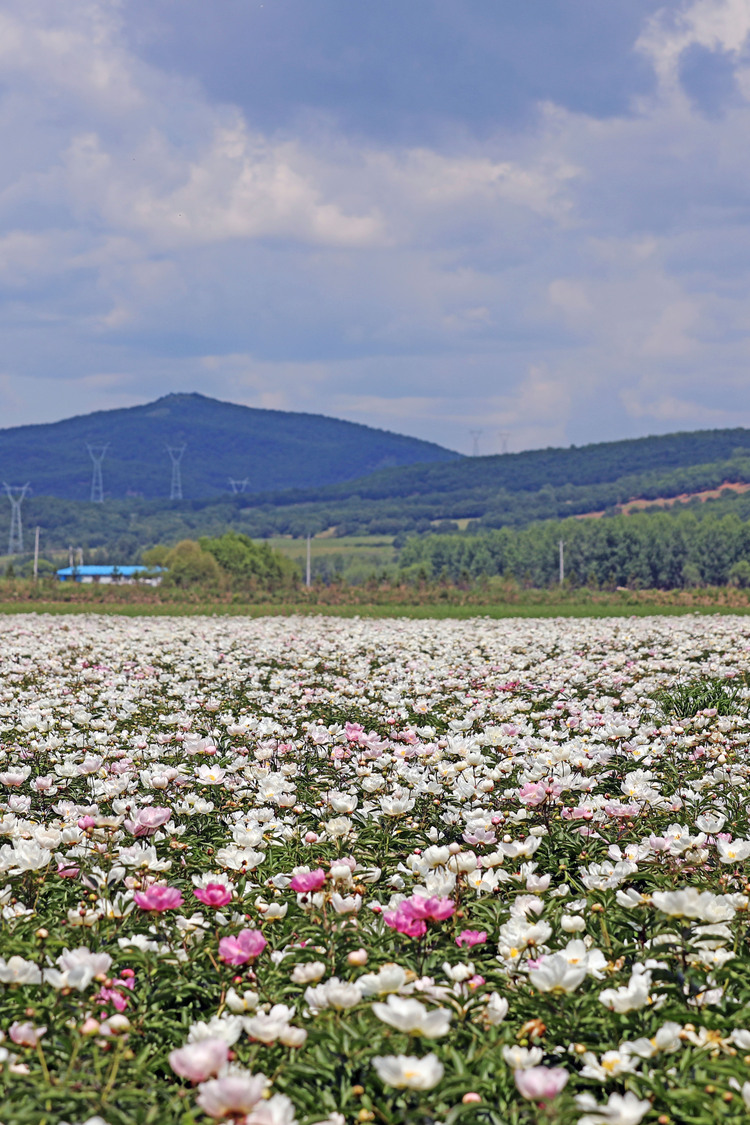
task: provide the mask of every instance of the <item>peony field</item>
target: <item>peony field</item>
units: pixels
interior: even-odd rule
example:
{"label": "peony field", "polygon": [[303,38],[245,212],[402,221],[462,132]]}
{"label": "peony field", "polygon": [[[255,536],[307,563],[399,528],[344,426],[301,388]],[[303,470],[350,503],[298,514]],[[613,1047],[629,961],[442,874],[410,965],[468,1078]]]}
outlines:
{"label": "peony field", "polygon": [[323,618],[145,618],[20,615],[0,618],[0,1122],[4,1125],[296,1125],[525,1125],[656,1125],[746,1122],[750,1113],[750,619],[727,616],[585,620],[383,620]]}

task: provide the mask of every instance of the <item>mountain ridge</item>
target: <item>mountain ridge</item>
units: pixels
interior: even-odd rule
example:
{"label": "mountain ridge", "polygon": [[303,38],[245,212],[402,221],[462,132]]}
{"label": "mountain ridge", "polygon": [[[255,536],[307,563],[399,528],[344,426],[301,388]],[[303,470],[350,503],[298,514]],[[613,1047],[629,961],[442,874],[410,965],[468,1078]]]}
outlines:
{"label": "mountain ridge", "polygon": [[14,483],[30,481],[34,494],[84,500],[90,495],[93,466],[86,445],[110,444],[102,465],[105,497],[142,497],[149,500],[170,495],[171,463],[166,447],[186,444],[181,469],[184,498],[204,498],[229,491],[229,478],[247,481],[246,493],[281,491],[297,487],[325,487],[387,467],[399,467],[417,462],[459,459],[462,455],[427,441],[318,414],[248,407],[192,392],[169,394],[149,403],[76,415],[53,423],[38,423],[0,429],[0,479]]}

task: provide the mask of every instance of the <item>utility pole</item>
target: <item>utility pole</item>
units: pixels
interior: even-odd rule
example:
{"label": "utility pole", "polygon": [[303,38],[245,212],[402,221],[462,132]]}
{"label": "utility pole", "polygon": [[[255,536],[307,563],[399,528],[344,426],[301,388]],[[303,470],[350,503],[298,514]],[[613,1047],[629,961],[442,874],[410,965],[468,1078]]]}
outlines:
{"label": "utility pole", "polygon": [[559,541],[559,583],[561,587],[564,583],[564,542],[561,538]]}
{"label": "utility pole", "polygon": [[33,575],[35,583],[38,579],[39,544],[40,540],[40,528],[38,524],[35,529],[34,563],[33,568]]}
{"label": "utility pole", "polygon": [[102,464],[108,448],[109,444],[97,445],[87,444],[87,448],[93,464],[93,471],[90,498],[91,502],[103,502],[104,496],[102,470]]}
{"label": "utility pole", "polygon": [[311,536],[309,532],[307,536],[306,553],[306,587],[311,587]]}
{"label": "utility pole", "polygon": [[74,568],[74,551],[72,545],[69,545],[69,567],[72,571]]}
{"label": "utility pole", "polygon": [[170,494],[170,499],[182,500],[183,498],[181,475],[181,461],[186,448],[185,444],[178,446],[166,446],[171,460],[172,468]]}
{"label": "utility pole", "polygon": [[11,505],[11,520],[9,538],[8,555],[23,554],[23,534],[21,512],[21,505],[31,486],[28,482],[22,486],[11,486],[3,481],[3,487]]}
{"label": "utility pole", "polygon": [[472,438],[473,445],[472,446],[472,456],[479,456],[479,439],[484,431],[480,429],[469,430],[469,432]]}

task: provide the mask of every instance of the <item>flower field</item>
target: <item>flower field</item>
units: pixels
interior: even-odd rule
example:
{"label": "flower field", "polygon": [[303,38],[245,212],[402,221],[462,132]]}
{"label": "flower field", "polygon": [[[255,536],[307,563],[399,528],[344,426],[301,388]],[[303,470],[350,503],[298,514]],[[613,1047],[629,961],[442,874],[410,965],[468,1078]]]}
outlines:
{"label": "flower field", "polygon": [[621,620],[383,621],[320,619],[69,619],[25,616],[0,618],[0,1121],[5,1125],[207,1125],[212,1121],[264,1125],[560,1122],[580,1125],[744,1121],[750,1112],[750,823],[750,620],[731,617]]}

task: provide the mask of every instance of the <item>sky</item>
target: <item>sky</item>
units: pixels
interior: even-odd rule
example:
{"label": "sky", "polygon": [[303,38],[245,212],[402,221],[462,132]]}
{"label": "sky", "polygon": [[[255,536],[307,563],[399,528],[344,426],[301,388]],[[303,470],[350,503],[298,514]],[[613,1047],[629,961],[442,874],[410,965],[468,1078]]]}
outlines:
{"label": "sky", "polygon": [[674,431],[750,424],[750,0],[377,0],[0,0],[0,427],[53,420],[95,410],[134,405],[174,391],[195,391],[247,405],[327,414],[428,439],[469,454],[584,443]]}

